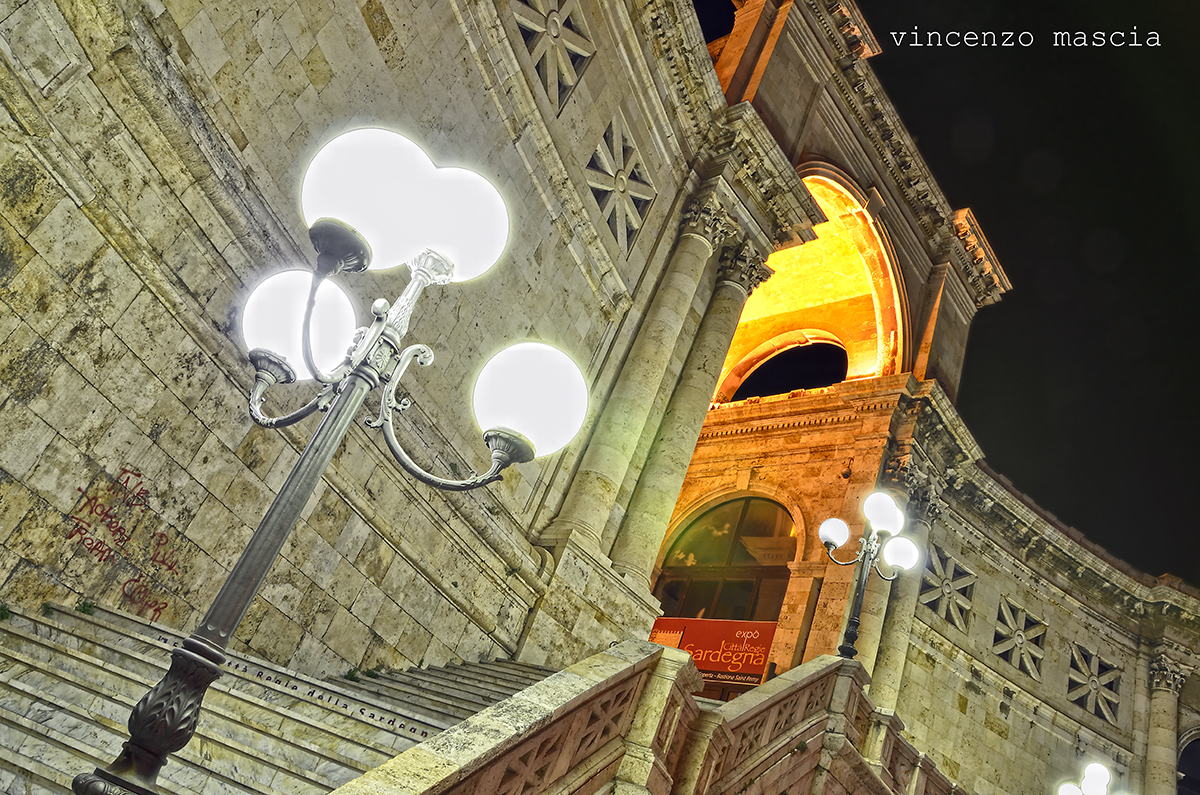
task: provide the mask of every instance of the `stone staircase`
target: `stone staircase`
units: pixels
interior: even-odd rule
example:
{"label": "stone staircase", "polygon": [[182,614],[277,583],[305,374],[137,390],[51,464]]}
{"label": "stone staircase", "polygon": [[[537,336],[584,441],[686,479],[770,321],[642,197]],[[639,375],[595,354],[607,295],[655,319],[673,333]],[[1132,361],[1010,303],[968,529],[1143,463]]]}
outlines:
{"label": "stone staircase", "polygon": [[[360,681],[311,679],[250,656],[230,652],[225,674],[210,688],[195,739],[164,768],[159,780],[161,791],[175,795],[212,795],[253,792],[265,795],[316,795],[338,786],[462,720],[550,675],[549,669],[501,660],[362,677]],[[95,608],[92,615],[53,606],[45,616],[11,608],[8,619],[0,622],[0,793],[7,795],[68,795],[74,775],[111,763],[128,737],[125,725],[131,708],[162,676],[170,661],[164,647],[178,645],[185,635],[132,616]]]}

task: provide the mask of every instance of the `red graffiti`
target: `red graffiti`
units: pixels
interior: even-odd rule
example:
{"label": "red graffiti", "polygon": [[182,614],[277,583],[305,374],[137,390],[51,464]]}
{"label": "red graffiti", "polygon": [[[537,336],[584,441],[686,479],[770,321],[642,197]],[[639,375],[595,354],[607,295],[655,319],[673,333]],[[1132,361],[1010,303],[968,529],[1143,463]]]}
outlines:
{"label": "red graffiti", "polygon": [[67,535],[68,541],[75,538],[77,544],[85,548],[101,563],[110,563],[115,555],[115,551],[102,539],[92,534],[92,528],[91,524],[76,518],[74,526]]}
{"label": "red graffiti", "polygon": [[125,597],[135,607],[135,613],[139,616],[148,611],[151,619],[156,621],[167,606],[169,602],[155,600],[151,594],[149,585],[141,582],[141,574],[124,582],[122,591]]}
{"label": "red graffiti", "polygon": [[[114,515],[113,508],[100,502],[100,497],[93,495],[89,495],[81,489],[76,490],[85,496],[83,501],[76,509],[77,514],[93,518],[101,525],[109,530],[117,546],[123,546],[129,539],[131,534],[118,517]],[[72,517],[78,521],[80,517]]]}
{"label": "red graffiti", "polygon": [[152,536],[155,545],[155,549],[151,556],[151,562],[168,570],[174,574],[179,575],[177,568],[177,560],[172,549],[165,549],[169,541],[167,535],[159,531]]}
{"label": "red graffiti", "polygon": [[[121,470],[120,479],[110,484],[107,489],[107,493],[116,493],[121,495],[121,504],[127,507],[135,507],[144,512],[148,504],[149,490],[144,488],[141,473],[123,467]],[[136,477],[140,479],[134,484],[130,482]]]}

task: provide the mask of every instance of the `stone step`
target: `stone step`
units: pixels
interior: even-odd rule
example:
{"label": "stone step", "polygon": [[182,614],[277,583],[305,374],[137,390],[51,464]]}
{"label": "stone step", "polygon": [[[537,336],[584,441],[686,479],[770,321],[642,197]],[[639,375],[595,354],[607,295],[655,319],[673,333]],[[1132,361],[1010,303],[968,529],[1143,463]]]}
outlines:
{"label": "stone step", "polygon": [[446,697],[430,688],[395,680],[390,675],[382,674],[378,678],[366,679],[357,684],[366,691],[376,694],[383,701],[402,701],[436,720],[447,728],[481,711],[484,707],[475,702],[468,703]]}
{"label": "stone step", "polygon": [[[0,709],[4,709],[5,746],[13,745],[9,735],[21,738],[18,748],[27,746],[37,751],[24,753],[72,776],[113,760],[125,739],[124,723],[135,700],[125,692],[130,682],[144,692],[152,684],[97,667],[84,670],[79,656],[72,661],[79,673],[49,670],[17,649],[12,632],[5,632],[0,656],[5,668],[0,674]],[[241,722],[224,713],[220,704],[208,705],[195,740],[173,758],[178,764],[164,768],[163,778],[174,788],[199,793],[217,788],[234,792],[250,791],[283,795],[326,791],[361,774],[372,765],[334,751],[315,748],[294,737],[283,737],[265,727]],[[260,750],[264,734],[272,738],[271,754],[264,756]],[[375,765],[387,759],[387,754],[376,754]]]}
{"label": "stone step", "polygon": [[526,682],[526,686],[534,684],[557,672],[553,669],[529,663],[525,663],[504,659],[497,659],[486,663],[478,662],[464,663],[463,667],[469,670],[478,670],[493,671],[511,677],[515,680]]}
{"label": "stone step", "polygon": [[511,668],[496,666],[494,662],[488,664],[476,663],[447,666],[445,671],[462,682],[470,682],[472,687],[477,687],[485,691],[502,693],[507,697],[549,676],[551,672],[543,672],[540,668],[531,671],[528,676],[518,675]]}
{"label": "stone step", "polygon": [[[305,677],[245,653],[231,652],[222,677],[209,688],[196,738],[165,767],[160,778],[164,791],[177,795],[320,795],[553,672],[504,660],[386,674],[356,682]],[[128,736],[125,727],[132,706],[165,674],[171,651],[186,635],[141,618],[96,607],[90,615],[54,605],[45,615],[10,608],[10,620],[0,623],[0,792],[24,795],[68,795],[73,776],[111,762]]]}
{"label": "stone step", "polygon": [[497,699],[488,698],[488,693],[479,691],[435,669],[414,669],[406,671],[381,675],[381,679],[399,685],[405,686],[472,710],[471,715],[489,706]]}
{"label": "stone step", "polygon": [[[212,767],[227,784],[199,782],[199,788],[288,793],[324,792],[395,756],[421,738],[405,737],[404,726],[379,726],[366,715],[346,714],[353,705],[334,695],[326,683],[304,682],[320,689],[326,700],[319,703],[286,689],[297,684],[281,677],[269,686],[252,674],[238,671],[238,675],[222,677],[210,690],[196,739],[176,757],[180,771],[169,776],[164,768],[164,778],[185,789],[179,776],[212,778],[197,764],[189,776],[182,766],[190,758],[215,757]],[[127,737],[124,726],[132,707],[164,673],[168,658],[163,649],[152,649],[159,661],[85,637],[77,624],[74,632],[55,626],[49,617],[25,615],[13,610],[9,621],[0,625],[0,704],[20,704],[20,710],[48,710],[50,714],[72,714],[76,724],[66,739],[58,738],[59,753],[89,758],[64,767],[74,773],[89,771],[99,762],[110,763]],[[29,729],[10,719],[4,729],[3,747],[35,741],[39,758],[53,753],[54,736],[31,740]],[[256,689],[274,698],[269,702],[244,691]],[[263,737],[271,738],[271,754],[262,754]],[[295,706],[307,706],[311,716],[298,715]],[[56,642],[54,637],[70,639],[73,649]],[[357,727],[360,737],[348,737],[347,727]],[[88,745],[78,737],[97,737]],[[280,701],[292,702],[290,709]]]}
{"label": "stone step", "polygon": [[[448,725],[439,715],[430,716],[399,701],[380,702],[345,680],[324,680],[297,674],[282,667],[254,657],[230,652],[224,675],[212,686],[262,700],[273,708],[292,711],[308,721],[328,726],[330,731],[344,739],[351,739],[394,755],[435,734]],[[138,619],[97,609],[97,615],[83,615],[71,610],[57,610],[52,619],[33,616],[27,618],[42,624],[38,631],[47,635],[58,632],[57,639],[73,643],[78,647],[103,647],[105,658],[116,654],[125,668],[157,681],[170,663],[169,649],[181,643],[186,635],[165,627],[146,624]],[[140,630],[147,628],[155,634],[147,637]],[[136,635],[124,631],[126,627],[135,630]]]}

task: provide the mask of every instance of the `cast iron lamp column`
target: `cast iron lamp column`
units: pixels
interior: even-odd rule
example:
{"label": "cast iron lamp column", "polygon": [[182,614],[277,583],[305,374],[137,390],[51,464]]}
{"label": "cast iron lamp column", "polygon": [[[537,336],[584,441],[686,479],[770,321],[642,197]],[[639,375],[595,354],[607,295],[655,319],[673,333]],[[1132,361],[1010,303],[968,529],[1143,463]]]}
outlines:
{"label": "cast iron lamp column", "polygon": [[[371,248],[357,230],[338,220],[322,218],[313,223],[308,234],[318,254],[302,328],[303,358],[311,374],[326,386],[301,409],[279,418],[262,414],[263,395],[271,385],[296,381],[296,374],[283,357],[263,349],[250,350],[249,357],[257,371],[249,401],[250,414],[257,423],[269,428],[291,425],[321,410],[325,415],[197,629],[173,654],[167,675],[133,708],[128,725],[131,737],[114,763],[76,777],[72,785],[76,795],[158,795],[157,778],[169,755],[185,747],[194,734],[206,689],[219,677],[229,641],[257,593],[313,491],[371,391],[382,385],[379,414],[365,423],[382,431],[386,444],[401,467],[419,481],[442,490],[459,491],[477,488],[500,479],[502,470],[512,464],[528,462],[535,457],[534,443],[514,429],[499,427],[485,431],[483,439],[491,451],[491,466],[485,473],[460,480],[443,479],[424,470],[402,448],[393,430],[392,411],[406,406],[394,398],[399,379],[413,361],[425,366],[433,362],[433,350],[422,344],[402,346],[416,302],[427,286],[450,282],[456,267],[447,257],[428,249],[410,260],[411,280],[393,306],[381,298],[372,304],[373,323],[357,331],[352,347],[341,364],[329,374],[319,370],[312,356],[311,326],[317,291],[323,281],[337,272],[358,273],[370,264]],[[486,368],[479,381],[496,381]],[[367,159],[373,170],[378,161]],[[477,387],[476,404],[482,398]]]}
{"label": "cast iron lamp column", "polygon": [[884,580],[893,581],[898,574],[885,575],[879,567],[880,556],[894,570],[906,570],[915,566],[919,558],[919,552],[912,540],[899,534],[904,527],[904,515],[890,496],[882,492],[874,492],[864,500],[863,511],[867,518],[869,532],[860,538],[860,548],[853,560],[841,561],[833,556],[833,550],[842,546],[849,540],[850,530],[843,520],[836,518],[826,519],[819,528],[818,534],[831,560],[838,565],[860,565],[856,573],[852,606],[842,643],[838,648],[839,655],[850,660],[858,654],[855,646],[858,636],[863,599],[871,569],[875,568],[877,574]]}

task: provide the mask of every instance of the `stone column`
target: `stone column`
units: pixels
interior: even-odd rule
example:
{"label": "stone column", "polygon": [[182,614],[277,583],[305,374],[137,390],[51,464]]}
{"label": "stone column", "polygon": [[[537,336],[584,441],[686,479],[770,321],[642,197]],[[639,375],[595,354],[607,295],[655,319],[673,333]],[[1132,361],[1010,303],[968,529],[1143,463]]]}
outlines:
{"label": "stone column", "polygon": [[669,363],[705,267],[714,250],[715,243],[729,235],[731,225],[725,212],[719,206],[713,189],[709,187],[693,200],[684,211],[683,226],[664,276],[649,307],[620,374],[602,412],[558,516],[541,536],[544,541],[562,542],[570,539],[599,557],[601,536]]}
{"label": "stone column", "polygon": [[654,564],[677,500],[727,353],[737,327],[745,301],[754,288],[773,273],[747,242],[722,261],[717,277],[717,283],[683,368],[680,379],[672,395],[611,553],[613,568],[625,576],[633,587],[649,592]]}
{"label": "stone column", "polygon": [[[895,710],[904,670],[922,577],[922,561],[914,570],[901,572],[892,585],[891,598],[885,614],[878,650],[871,673],[870,698],[877,708],[890,712]],[[942,513],[933,485],[927,483],[912,489],[907,510],[909,521],[905,535],[911,538],[923,554],[928,554],[928,542],[932,523]]]}
{"label": "stone column", "polygon": [[1177,791],[1177,719],[1179,691],[1190,671],[1165,654],[1160,654],[1150,661],[1150,683],[1151,693],[1144,789],[1145,795],[1174,795]]}

